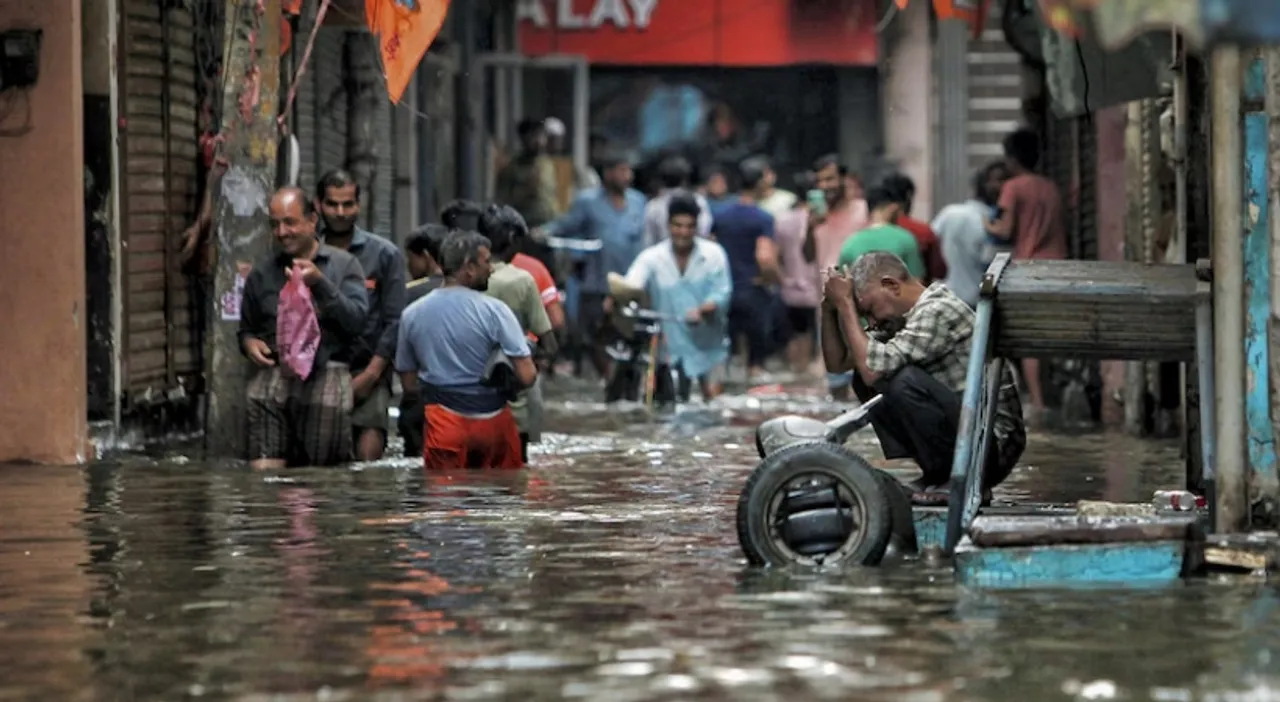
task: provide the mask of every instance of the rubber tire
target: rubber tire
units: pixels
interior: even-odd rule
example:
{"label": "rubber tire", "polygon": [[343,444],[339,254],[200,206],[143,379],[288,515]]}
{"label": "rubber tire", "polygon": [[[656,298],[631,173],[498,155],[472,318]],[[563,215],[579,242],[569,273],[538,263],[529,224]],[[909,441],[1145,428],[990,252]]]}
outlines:
{"label": "rubber tire", "polygon": [[870,566],[878,565],[884,556],[894,529],[891,498],[886,495],[885,484],[874,469],[862,457],[843,447],[827,442],[806,442],[785,447],[762,461],[748,479],[739,496],[736,519],[740,545],[748,561],[754,565],[781,567],[796,565],[796,561],[778,549],[768,534],[768,507],[774,493],[790,480],[807,473],[825,473],[835,475],[855,492],[865,507],[861,529],[863,533],[861,542],[840,561],[822,561],[823,566],[850,564]]}
{"label": "rubber tire", "polygon": [[898,479],[886,471],[873,469],[884,485],[893,520],[891,543],[897,549],[899,554],[906,555],[917,554],[919,550],[917,537],[914,525],[913,509],[907,487]]}

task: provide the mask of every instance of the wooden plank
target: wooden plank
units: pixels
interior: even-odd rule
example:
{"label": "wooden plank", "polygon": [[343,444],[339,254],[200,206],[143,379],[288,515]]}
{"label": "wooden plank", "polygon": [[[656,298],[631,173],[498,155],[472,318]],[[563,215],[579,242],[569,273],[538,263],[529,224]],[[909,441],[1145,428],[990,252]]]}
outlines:
{"label": "wooden plank", "polygon": [[1003,588],[1089,586],[1157,587],[1177,583],[1198,557],[1195,553],[1199,546],[1180,539],[1131,543],[1081,544],[986,549],[978,547],[965,538],[956,549],[954,564],[957,581],[965,586],[999,589]]}
{"label": "wooden plank", "polygon": [[1190,540],[1202,538],[1202,533],[1196,516],[1113,517],[994,517],[985,515],[976,518],[970,530],[970,538],[975,546],[981,548],[1005,548],[1025,546]]}
{"label": "wooden plank", "polygon": [[1204,551],[1205,564],[1214,569],[1231,571],[1272,572],[1280,565],[1280,541],[1275,532],[1263,532],[1244,534],[1215,534],[1207,536]]}
{"label": "wooden plank", "polygon": [[[913,518],[919,548],[935,547],[941,549],[944,543],[947,507],[913,506]],[[1041,504],[1022,504],[984,507],[982,511],[983,516],[1002,517],[1070,517],[1076,514],[1075,510],[1065,506]]]}

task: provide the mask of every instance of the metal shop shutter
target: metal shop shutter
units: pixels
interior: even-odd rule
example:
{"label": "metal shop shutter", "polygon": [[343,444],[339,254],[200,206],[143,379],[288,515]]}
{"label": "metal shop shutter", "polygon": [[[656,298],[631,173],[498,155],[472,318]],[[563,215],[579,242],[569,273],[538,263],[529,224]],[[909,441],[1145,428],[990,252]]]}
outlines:
{"label": "metal shop shutter", "polygon": [[120,62],[122,182],[121,189],[124,296],[123,390],[130,405],[145,400],[149,395],[173,389],[183,377],[200,374],[197,335],[193,333],[188,279],[177,267],[177,238],[194,217],[197,204],[197,76],[193,17],[185,8],[162,9],[160,0],[127,0],[122,4]]}
{"label": "metal shop shutter", "polygon": [[[296,130],[301,152],[299,185],[309,193],[313,193],[317,180],[330,169],[345,167],[347,134],[347,97],[343,79],[343,52],[345,33],[344,28],[322,26],[318,32],[309,64],[299,86],[296,102]],[[300,38],[309,36],[310,26],[302,26],[299,31]]]}

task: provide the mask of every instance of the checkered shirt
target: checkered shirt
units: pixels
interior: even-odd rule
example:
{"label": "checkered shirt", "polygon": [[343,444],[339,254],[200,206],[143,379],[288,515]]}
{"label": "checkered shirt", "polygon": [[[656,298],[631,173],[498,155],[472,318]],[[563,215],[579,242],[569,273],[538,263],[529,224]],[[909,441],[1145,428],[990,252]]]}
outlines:
{"label": "checkered shirt", "polygon": [[[905,317],[905,326],[893,333],[875,333],[869,341],[866,364],[870,370],[882,376],[891,375],[907,365],[917,366],[956,392],[964,392],[976,317],[974,311],[941,282],[929,286]],[[1006,362],[1003,367],[1000,395],[995,418],[994,432],[1002,465],[1009,466],[1016,462],[1025,447],[1025,427],[1012,363]]]}

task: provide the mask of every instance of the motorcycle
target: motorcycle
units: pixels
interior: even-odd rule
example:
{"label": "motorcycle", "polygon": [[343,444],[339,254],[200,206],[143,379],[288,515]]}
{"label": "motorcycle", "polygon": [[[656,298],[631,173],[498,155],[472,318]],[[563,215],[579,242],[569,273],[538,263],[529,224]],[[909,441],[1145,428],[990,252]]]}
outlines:
{"label": "motorcycle", "polygon": [[691,382],[683,373],[662,360],[660,348],[663,322],[671,321],[666,315],[641,307],[635,300],[615,308],[611,316],[615,337],[605,348],[613,362],[605,393],[605,401],[609,403],[621,400],[640,401],[660,407],[688,401],[691,393]]}

